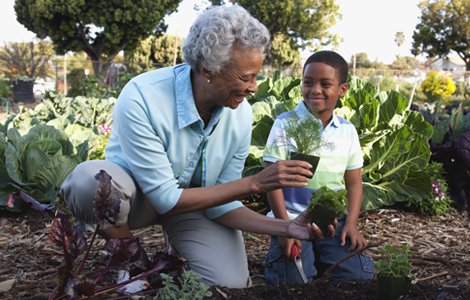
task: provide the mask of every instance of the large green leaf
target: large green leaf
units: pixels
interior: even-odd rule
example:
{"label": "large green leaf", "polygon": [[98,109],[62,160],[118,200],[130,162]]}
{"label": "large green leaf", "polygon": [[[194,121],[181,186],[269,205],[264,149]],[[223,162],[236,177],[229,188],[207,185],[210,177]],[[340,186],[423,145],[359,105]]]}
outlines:
{"label": "large green leaf", "polygon": [[[24,165],[26,178],[31,178],[35,173],[41,167],[49,162],[49,157],[46,153],[46,152],[36,146],[31,146],[26,149],[26,157]],[[59,146],[60,148],[60,143]]]}
{"label": "large green leaf", "polygon": [[382,168],[386,161],[394,162],[404,153],[408,152],[411,146],[414,136],[410,128],[406,126],[404,126],[399,130],[391,133],[391,135],[384,136],[379,140],[373,144],[373,146],[370,152],[370,161],[368,165],[364,166],[362,172],[363,174],[371,172],[378,169]]}
{"label": "large green leaf", "polygon": [[415,139],[412,144],[410,150],[398,157],[398,159],[392,162],[389,160],[384,164],[381,170],[382,178],[387,181],[392,181],[401,182],[405,181],[406,177],[408,173],[413,167],[416,169],[421,170],[425,169],[429,161],[431,153],[429,149],[428,139],[421,135],[417,134]]}
{"label": "large green leaf", "polygon": [[393,204],[396,202],[388,197],[387,196],[389,190],[379,185],[372,184],[368,182],[363,182],[363,200],[361,208],[362,211],[366,211],[375,209],[384,206],[388,206]]}
{"label": "large green leaf", "polygon": [[26,135],[21,137],[17,139],[16,144],[16,148],[13,144],[9,143],[7,149],[5,153],[5,158],[6,168],[8,173],[10,177],[16,184],[26,186],[33,186],[34,184],[27,183],[27,178],[25,174],[24,158],[24,154],[26,150],[32,142],[36,141],[40,138],[36,133],[32,132]]}
{"label": "large green leaf", "polygon": [[392,90],[390,90],[385,92],[381,92],[378,97],[376,97],[377,100],[383,98],[381,97],[386,96],[386,100],[380,106],[379,118],[379,122],[388,123],[397,115],[401,115],[407,109],[408,105],[408,100],[403,96],[397,92]]}
{"label": "large green leaf", "polygon": [[401,122],[402,123],[406,125],[415,133],[421,134],[422,135],[427,139],[428,139],[432,136],[433,130],[432,126],[427,122],[424,119],[424,118],[421,113],[420,113],[416,111],[412,111],[408,110],[410,111],[406,111]]}
{"label": "large green leaf", "polygon": [[65,179],[74,169],[78,165],[79,161],[75,157],[63,156],[55,156],[50,158],[50,161],[37,170],[34,175],[28,180],[35,183],[38,189],[46,193],[52,188],[57,191],[59,190],[60,186]]}
{"label": "large green leaf", "polygon": [[58,139],[67,140],[68,138],[67,134],[63,131],[55,128],[53,126],[45,125],[39,125],[32,128],[31,127],[30,133],[32,132],[36,133],[39,137],[41,139]]}
{"label": "large green leaf", "polygon": [[287,110],[283,102],[278,101],[276,97],[270,96],[263,101],[255,103],[252,107],[253,113],[253,124],[260,122],[264,122],[268,124],[273,124],[276,117]]}
{"label": "large green leaf", "polygon": [[415,198],[416,200],[420,201],[426,198],[431,194],[432,190],[432,181],[429,175],[424,171],[419,171],[417,172],[410,172],[407,179],[404,183],[400,183],[395,181],[385,182],[379,184],[380,187],[385,188],[390,192],[387,195],[387,197],[391,203],[398,202],[405,202],[411,197]]}
{"label": "large green leaf", "polygon": [[1,132],[0,135],[0,188],[5,188],[7,183],[11,180],[8,173],[6,168],[5,157],[5,153],[8,147],[8,144],[3,134]]}
{"label": "large green leaf", "polygon": [[259,148],[264,148],[266,145],[269,134],[272,127],[272,126],[273,125],[262,122],[259,123],[255,125],[254,125],[252,129],[251,146],[255,146]]}
{"label": "large green leaf", "polygon": [[364,158],[365,162],[370,160],[370,152],[372,149],[374,144],[385,136],[391,132],[391,130],[386,129],[388,130],[383,130],[370,133],[363,134],[359,136],[360,143]]}

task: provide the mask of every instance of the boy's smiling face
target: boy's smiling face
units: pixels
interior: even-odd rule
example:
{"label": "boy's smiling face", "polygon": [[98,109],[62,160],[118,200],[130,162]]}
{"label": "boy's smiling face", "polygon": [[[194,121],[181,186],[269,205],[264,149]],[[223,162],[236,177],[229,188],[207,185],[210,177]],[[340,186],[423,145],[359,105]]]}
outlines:
{"label": "boy's smiling face", "polygon": [[324,128],[331,119],[338,98],[344,96],[347,91],[348,87],[347,83],[340,84],[338,77],[334,68],[324,63],[318,62],[312,62],[305,67],[301,91],[305,102],[310,109],[318,112],[318,118],[322,120],[323,126]]}

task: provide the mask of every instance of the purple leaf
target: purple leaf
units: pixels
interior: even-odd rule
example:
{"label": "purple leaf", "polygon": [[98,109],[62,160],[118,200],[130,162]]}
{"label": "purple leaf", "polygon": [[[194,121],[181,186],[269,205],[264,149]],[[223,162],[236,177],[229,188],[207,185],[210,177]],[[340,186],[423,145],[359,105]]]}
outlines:
{"label": "purple leaf", "polygon": [[109,239],[104,246],[105,250],[112,252],[112,256],[108,262],[108,267],[137,260],[139,257],[141,247],[138,239],[128,238],[121,238],[119,239]]}
{"label": "purple leaf", "polygon": [[51,204],[48,205],[40,203],[20,190],[16,192],[10,193],[7,198],[7,206],[11,208],[15,208],[21,210],[25,210],[30,208],[34,209],[38,211],[47,211],[52,218],[54,216],[53,211],[53,205]]}
{"label": "purple leaf", "polygon": [[153,269],[153,270],[165,273],[169,272],[173,270],[182,270],[185,265],[185,262],[181,260],[177,257],[160,251],[158,251],[154,257],[154,261],[156,261],[156,263]]}
{"label": "purple leaf", "polygon": [[95,179],[99,181],[99,187],[96,193],[93,201],[94,205],[94,209],[96,220],[98,225],[103,225],[105,220],[109,222],[110,224],[115,225],[120,212],[120,201],[115,190],[112,187],[111,181],[112,177],[103,170],[95,175]]}
{"label": "purple leaf", "polygon": [[64,283],[64,281],[68,281],[68,279],[72,277],[73,270],[72,270],[66,266],[65,262],[61,262],[63,263],[56,269],[57,274],[56,277],[59,284],[61,287]]}
{"label": "purple leaf", "polygon": [[77,279],[70,280],[67,285],[65,289],[65,293],[70,296],[74,299],[80,298],[80,297],[84,296],[89,297],[94,295],[96,290],[96,284],[91,281],[87,279],[81,279],[75,278]]}
{"label": "purple leaf", "polygon": [[66,252],[70,257],[73,260],[80,254],[86,251],[87,247],[85,238],[82,232],[74,226],[74,220],[73,216],[65,213],[59,210],[55,219],[54,217],[51,227],[51,231],[49,235],[49,240],[51,245],[55,244],[63,247]]}

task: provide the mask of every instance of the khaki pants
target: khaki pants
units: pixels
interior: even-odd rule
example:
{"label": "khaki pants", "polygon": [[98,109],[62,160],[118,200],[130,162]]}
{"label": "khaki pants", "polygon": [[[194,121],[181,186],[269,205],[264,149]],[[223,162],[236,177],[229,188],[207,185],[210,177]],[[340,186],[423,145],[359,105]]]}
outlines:
{"label": "khaki pants", "polygon": [[[62,185],[60,193],[77,221],[77,225],[83,230],[95,229],[95,222],[93,207],[93,199],[100,183],[93,177],[101,170],[105,170],[112,178],[112,186],[116,191],[121,201],[120,208],[120,213],[116,226],[122,225],[127,221],[131,230],[157,224],[162,225],[169,236],[176,250],[186,259],[191,270],[198,274],[206,284],[226,286],[230,288],[243,288],[251,286],[243,238],[240,231],[223,226],[207,218],[202,210],[172,217],[165,217],[159,215],[137,185],[131,176],[118,165],[108,161],[95,160],[81,163],[66,179]],[[100,229],[104,229],[113,225],[105,223]]]}

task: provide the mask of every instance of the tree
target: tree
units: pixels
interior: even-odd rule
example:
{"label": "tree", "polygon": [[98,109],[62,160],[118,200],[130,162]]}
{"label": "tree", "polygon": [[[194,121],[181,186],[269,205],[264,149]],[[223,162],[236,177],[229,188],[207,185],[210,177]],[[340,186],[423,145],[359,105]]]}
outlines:
{"label": "tree", "polygon": [[[304,49],[308,47],[316,46],[317,48],[329,45],[338,46],[340,39],[338,35],[329,33],[327,29],[336,24],[336,19],[341,19],[342,15],[338,11],[340,6],[333,0],[295,0],[291,1],[279,0],[211,0],[212,5],[219,5],[226,2],[236,3],[248,10],[251,14],[267,27],[269,31],[271,43],[266,48],[266,54],[265,65],[272,65],[274,61],[274,57],[271,52],[275,38],[279,35],[284,35],[291,38],[290,42],[292,49]],[[315,44],[312,42],[316,40]]]}
{"label": "tree", "polygon": [[395,60],[390,66],[391,69],[400,70],[412,70],[416,68],[420,63],[416,57],[408,56],[403,56],[397,55]]}
{"label": "tree", "polygon": [[413,36],[413,40],[412,51],[413,55],[425,54],[429,57],[443,56],[447,56],[451,51],[455,51],[466,63],[466,70],[470,72],[470,41],[468,37],[470,36],[470,1],[466,0],[430,0],[420,2],[419,7],[421,11],[420,23],[417,24]]}
{"label": "tree", "polygon": [[[367,53],[363,52],[359,52],[361,53],[356,53],[356,66],[355,64],[356,69],[362,69],[362,68],[366,69],[371,67],[371,63],[368,57]],[[354,67],[354,55],[352,55],[351,58],[351,62],[349,65],[350,69]]]}
{"label": "tree", "polygon": [[7,77],[11,79],[18,76],[26,76],[33,79],[50,77],[54,77],[54,70],[50,60],[54,57],[54,53],[52,44],[46,41],[42,41],[37,43],[29,42],[31,43],[5,43],[5,47],[0,47],[0,71]]}
{"label": "tree", "polygon": [[93,62],[93,68],[96,74],[100,74],[104,76],[109,68],[110,64],[119,52],[125,49],[135,49],[141,40],[151,35],[160,35],[166,30],[167,26],[164,22],[165,15],[170,14],[176,10],[181,0],[97,0],[93,1],[77,0],[64,1],[60,0],[37,1],[33,0],[15,0],[15,8],[17,20],[29,30],[37,34],[39,38],[43,39],[48,36],[54,45],[56,53],[62,55],[68,51],[76,52],[84,50]]}
{"label": "tree", "polygon": [[398,47],[401,47],[403,44],[405,40],[405,36],[403,32],[397,32],[395,35],[395,39],[393,40],[397,43]]}
{"label": "tree", "polygon": [[275,67],[282,67],[293,66],[299,64],[301,59],[300,55],[300,51],[297,49],[292,47],[291,39],[282,34],[278,34],[275,38],[272,45],[271,52],[273,57],[273,61],[272,66]]}
{"label": "tree", "polygon": [[[132,51],[125,51],[124,58],[125,56],[125,61],[132,63],[130,66],[130,71],[134,73],[141,73],[145,71],[153,69],[154,65],[167,66],[173,65],[175,46],[175,36],[173,35],[166,34],[160,37],[152,36],[142,41],[136,49]],[[177,38],[176,60],[176,64],[179,64],[183,62],[183,57],[181,45],[183,40],[182,36]]]}

